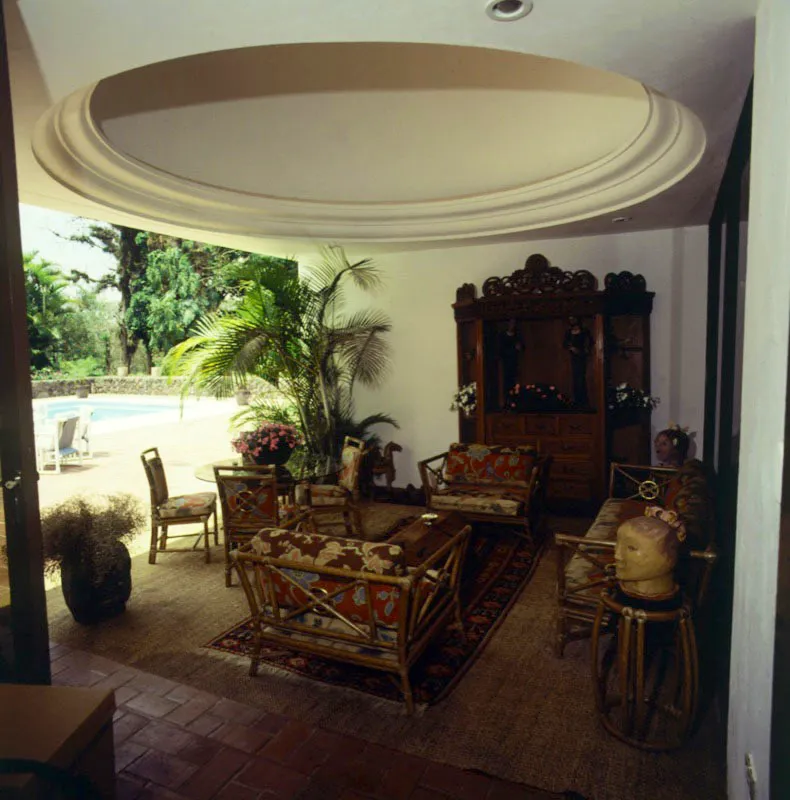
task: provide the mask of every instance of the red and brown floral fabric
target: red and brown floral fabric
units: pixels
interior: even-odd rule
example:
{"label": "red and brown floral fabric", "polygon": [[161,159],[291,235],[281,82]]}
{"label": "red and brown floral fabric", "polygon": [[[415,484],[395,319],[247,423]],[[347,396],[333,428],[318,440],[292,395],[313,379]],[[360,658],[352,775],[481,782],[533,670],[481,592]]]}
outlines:
{"label": "red and brown floral fabric", "polygon": [[[373,543],[309,533],[301,533],[278,529],[263,529],[251,540],[252,548],[256,554],[303,564],[305,569],[283,568],[283,576],[275,572],[271,577],[278,605],[289,608],[299,607],[318,597],[323,598],[332,595],[324,601],[340,614],[355,622],[370,623],[370,605],[377,625],[396,626],[398,622],[402,592],[400,586],[372,581],[361,583],[320,573],[322,566],[377,575],[405,576],[406,572],[404,552],[400,546],[386,543]],[[332,616],[332,612],[319,606],[312,611]],[[268,586],[263,582],[264,593],[268,593]]]}
{"label": "red and brown floral fabric", "polygon": [[464,483],[477,484],[506,484],[528,487],[537,454],[533,447],[508,447],[500,445],[468,444],[455,443],[450,446],[446,461],[444,478],[448,484]]}

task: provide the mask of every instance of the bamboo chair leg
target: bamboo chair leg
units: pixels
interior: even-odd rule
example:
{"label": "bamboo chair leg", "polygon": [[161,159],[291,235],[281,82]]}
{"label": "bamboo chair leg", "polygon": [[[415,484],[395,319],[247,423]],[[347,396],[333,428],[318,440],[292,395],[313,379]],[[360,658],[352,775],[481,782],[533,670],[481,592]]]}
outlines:
{"label": "bamboo chair leg", "polygon": [[213,530],[214,536],[214,546],[218,546],[219,542],[218,541],[218,511],[215,506],[214,513],[214,526]]}
{"label": "bamboo chair leg", "polygon": [[412,689],[409,677],[408,669],[403,669],[400,674],[403,694],[406,705],[407,714],[410,716],[414,713],[414,705]]}
{"label": "bamboo chair leg", "polygon": [[360,538],[364,538],[365,534],[364,529],[362,523],[361,515],[360,511],[358,507],[354,506],[351,510],[351,514],[356,532],[356,536]]}
{"label": "bamboo chair leg", "polygon": [[149,552],[149,564],[156,564],[156,559],[158,543],[158,526],[152,519],[151,528],[151,542]]}
{"label": "bamboo chair leg", "polygon": [[232,587],[232,576],[231,574],[232,566],[230,558],[230,545],[229,532],[226,527],[224,539],[225,557],[225,584],[226,588]]}
{"label": "bamboo chair leg", "polygon": [[210,534],[208,524],[209,517],[205,516],[203,521],[204,531],[204,538],[205,560],[206,563],[210,563],[211,558],[210,545]]}
{"label": "bamboo chair leg", "polygon": [[262,639],[260,635],[260,631],[256,630],[254,634],[254,638],[253,651],[251,657],[251,662],[249,672],[250,677],[255,677],[257,674],[261,656],[262,643]]}
{"label": "bamboo chair leg", "polygon": [[458,626],[461,637],[465,641],[467,640],[467,636],[463,622],[463,619],[461,610],[460,599],[456,595],[454,614],[456,622]]}

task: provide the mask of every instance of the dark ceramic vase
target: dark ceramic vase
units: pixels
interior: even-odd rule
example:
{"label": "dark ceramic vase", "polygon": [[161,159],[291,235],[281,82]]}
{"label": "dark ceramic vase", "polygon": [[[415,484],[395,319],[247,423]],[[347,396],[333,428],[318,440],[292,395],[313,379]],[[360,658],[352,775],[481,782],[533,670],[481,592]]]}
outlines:
{"label": "dark ceramic vase", "polygon": [[62,589],[65,601],[75,620],[81,624],[90,625],[116,616],[124,611],[131,592],[131,558],[125,545],[117,541],[113,548],[113,563],[99,584],[95,584],[92,565],[83,560],[73,563],[65,561],[61,564]]}
{"label": "dark ceramic vase", "polygon": [[294,449],[286,444],[279,446],[276,450],[264,449],[261,454],[253,457],[255,463],[261,465],[271,465],[280,466],[285,464],[289,459]]}

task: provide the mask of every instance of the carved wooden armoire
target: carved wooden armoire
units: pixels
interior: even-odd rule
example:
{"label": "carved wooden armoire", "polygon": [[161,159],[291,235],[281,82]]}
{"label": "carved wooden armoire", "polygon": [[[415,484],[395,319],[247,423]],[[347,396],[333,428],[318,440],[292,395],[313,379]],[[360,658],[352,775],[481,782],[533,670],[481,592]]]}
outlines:
{"label": "carved wooden armoire", "polygon": [[524,268],[505,278],[491,277],[484,282],[480,298],[471,283],[457,289],[455,305],[459,386],[477,383],[477,408],[468,415],[459,414],[459,441],[495,444],[531,444],[553,457],[548,497],[555,507],[592,507],[605,497],[609,462],[650,463],[650,408],[630,409],[611,408],[613,387],[623,384],[649,393],[650,386],[649,339],[653,293],[647,292],[644,277],[625,272],[607,274],[602,292],[598,290],[597,279],[587,270],[571,272],[551,266],[543,254],[530,255]]}

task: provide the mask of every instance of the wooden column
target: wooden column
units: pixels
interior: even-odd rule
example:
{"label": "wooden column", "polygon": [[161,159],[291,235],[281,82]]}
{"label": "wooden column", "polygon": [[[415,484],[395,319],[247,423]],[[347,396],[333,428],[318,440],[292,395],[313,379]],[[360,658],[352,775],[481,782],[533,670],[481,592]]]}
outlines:
{"label": "wooden column", "polygon": [[5,617],[10,623],[13,651],[11,665],[12,678],[18,682],[50,683],[50,674],[47,625],[35,457],[24,282],[18,208],[18,198],[7,48],[2,10],[0,5],[0,468],[11,605]]}

